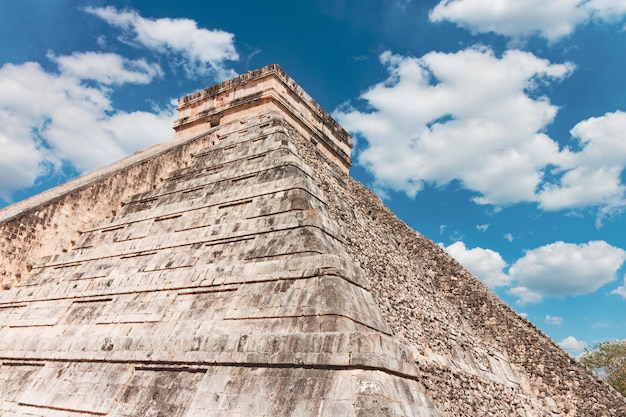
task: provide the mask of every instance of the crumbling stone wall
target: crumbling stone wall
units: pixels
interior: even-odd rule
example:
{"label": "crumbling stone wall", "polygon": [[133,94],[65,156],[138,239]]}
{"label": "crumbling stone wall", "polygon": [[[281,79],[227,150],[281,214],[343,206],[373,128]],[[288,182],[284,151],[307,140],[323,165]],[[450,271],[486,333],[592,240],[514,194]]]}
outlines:
{"label": "crumbling stone wall", "polygon": [[80,232],[93,223],[114,216],[124,203],[124,200],[135,194],[151,190],[160,184],[166,174],[176,169],[186,166],[192,154],[209,145],[214,139],[208,134],[201,137],[158,145],[140,152],[91,174],[87,174],[65,184],[8,207],[0,211],[0,258],[3,262],[0,266],[0,290],[10,288],[31,270],[32,263],[43,257],[69,250],[79,238]]}
{"label": "crumbling stone wall", "polygon": [[[337,170],[303,138],[292,132],[294,142],[306,163],[313,168],[324,192],[330,204],[329,211],[343,232],[348,252],[361,263],[372,285],[372,291],[385,319],[395,336],[409,344],[415,352],[415,359],[423,374],[422,383],[440,411],[449,416],[595,416],[626,416],[626,401],[610,387],[602,382],[530,322],[522,318],[482,283],[432,241],[413,230],[391,213],[381,200],[362,184]],[[490,373],[500,374],[514,382],[508,386],[500,381],[490,380]],[[481,369],[486,372],[487,378],[480,376]]]}

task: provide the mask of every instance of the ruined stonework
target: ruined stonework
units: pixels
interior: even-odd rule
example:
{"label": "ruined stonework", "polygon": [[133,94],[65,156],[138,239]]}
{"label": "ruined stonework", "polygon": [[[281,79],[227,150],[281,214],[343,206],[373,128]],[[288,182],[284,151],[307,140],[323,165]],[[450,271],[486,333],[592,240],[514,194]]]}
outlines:
{"label": "ruined stonework", "polygon": [[0,416],[421,416],[500,416],[523,417],[626,416],[626,402],[531,324],[519,316],[436,245],[398,220],[369,190],[349,177],[351,137],[278,67],[271,65],[181,99],[175,139],[0,212],[1,256],[5,290],[0,292]]}

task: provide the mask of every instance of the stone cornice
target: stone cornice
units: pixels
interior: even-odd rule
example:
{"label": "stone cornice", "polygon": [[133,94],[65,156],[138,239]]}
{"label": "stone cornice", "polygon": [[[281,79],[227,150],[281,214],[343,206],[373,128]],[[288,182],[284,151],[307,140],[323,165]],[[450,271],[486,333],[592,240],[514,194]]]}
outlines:
{"label": "stone cornice", "polygon": [[292,79],[276,63],[248,73],[184,97],[178,100],[178,119],[174,125],[177,139],[182,139],[199,134],[203,131],[242,116],[251,110],[258,111],[258,107],[271,106],[278,107],[294,120],[303,133],[308,134],[310,138],[318,147],[323,154],[347,172],[351,164],[350,154],[352,146],[352,140],[349,134]]}

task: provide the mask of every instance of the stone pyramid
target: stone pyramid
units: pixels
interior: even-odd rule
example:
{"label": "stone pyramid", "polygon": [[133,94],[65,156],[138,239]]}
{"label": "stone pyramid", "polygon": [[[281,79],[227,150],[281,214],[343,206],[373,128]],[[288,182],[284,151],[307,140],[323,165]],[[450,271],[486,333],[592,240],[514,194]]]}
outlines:
{"label": "stone pyramid", "polygon": [[351,140],[347,133],[275,64],[180,99],[175,139],[0,211],[0,265],[4,290],[0,291],[0,416],[94,416],[496,416],[626,416],[626,402],[527,321],[520,317],[432,242],[403,224],[366,188],[349,177]]}

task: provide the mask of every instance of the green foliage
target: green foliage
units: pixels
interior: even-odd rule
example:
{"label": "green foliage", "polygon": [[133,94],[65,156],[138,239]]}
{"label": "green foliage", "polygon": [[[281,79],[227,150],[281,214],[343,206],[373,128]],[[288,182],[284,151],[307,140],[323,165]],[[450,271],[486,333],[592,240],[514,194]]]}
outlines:
{"label": "green foliage", "polygon": [[585,352],[580,359],[582,363],[594,370],[610,385],[623,395],[626,396],[626,340],[617,340],[596,344],[592,350],[585,349]]}

